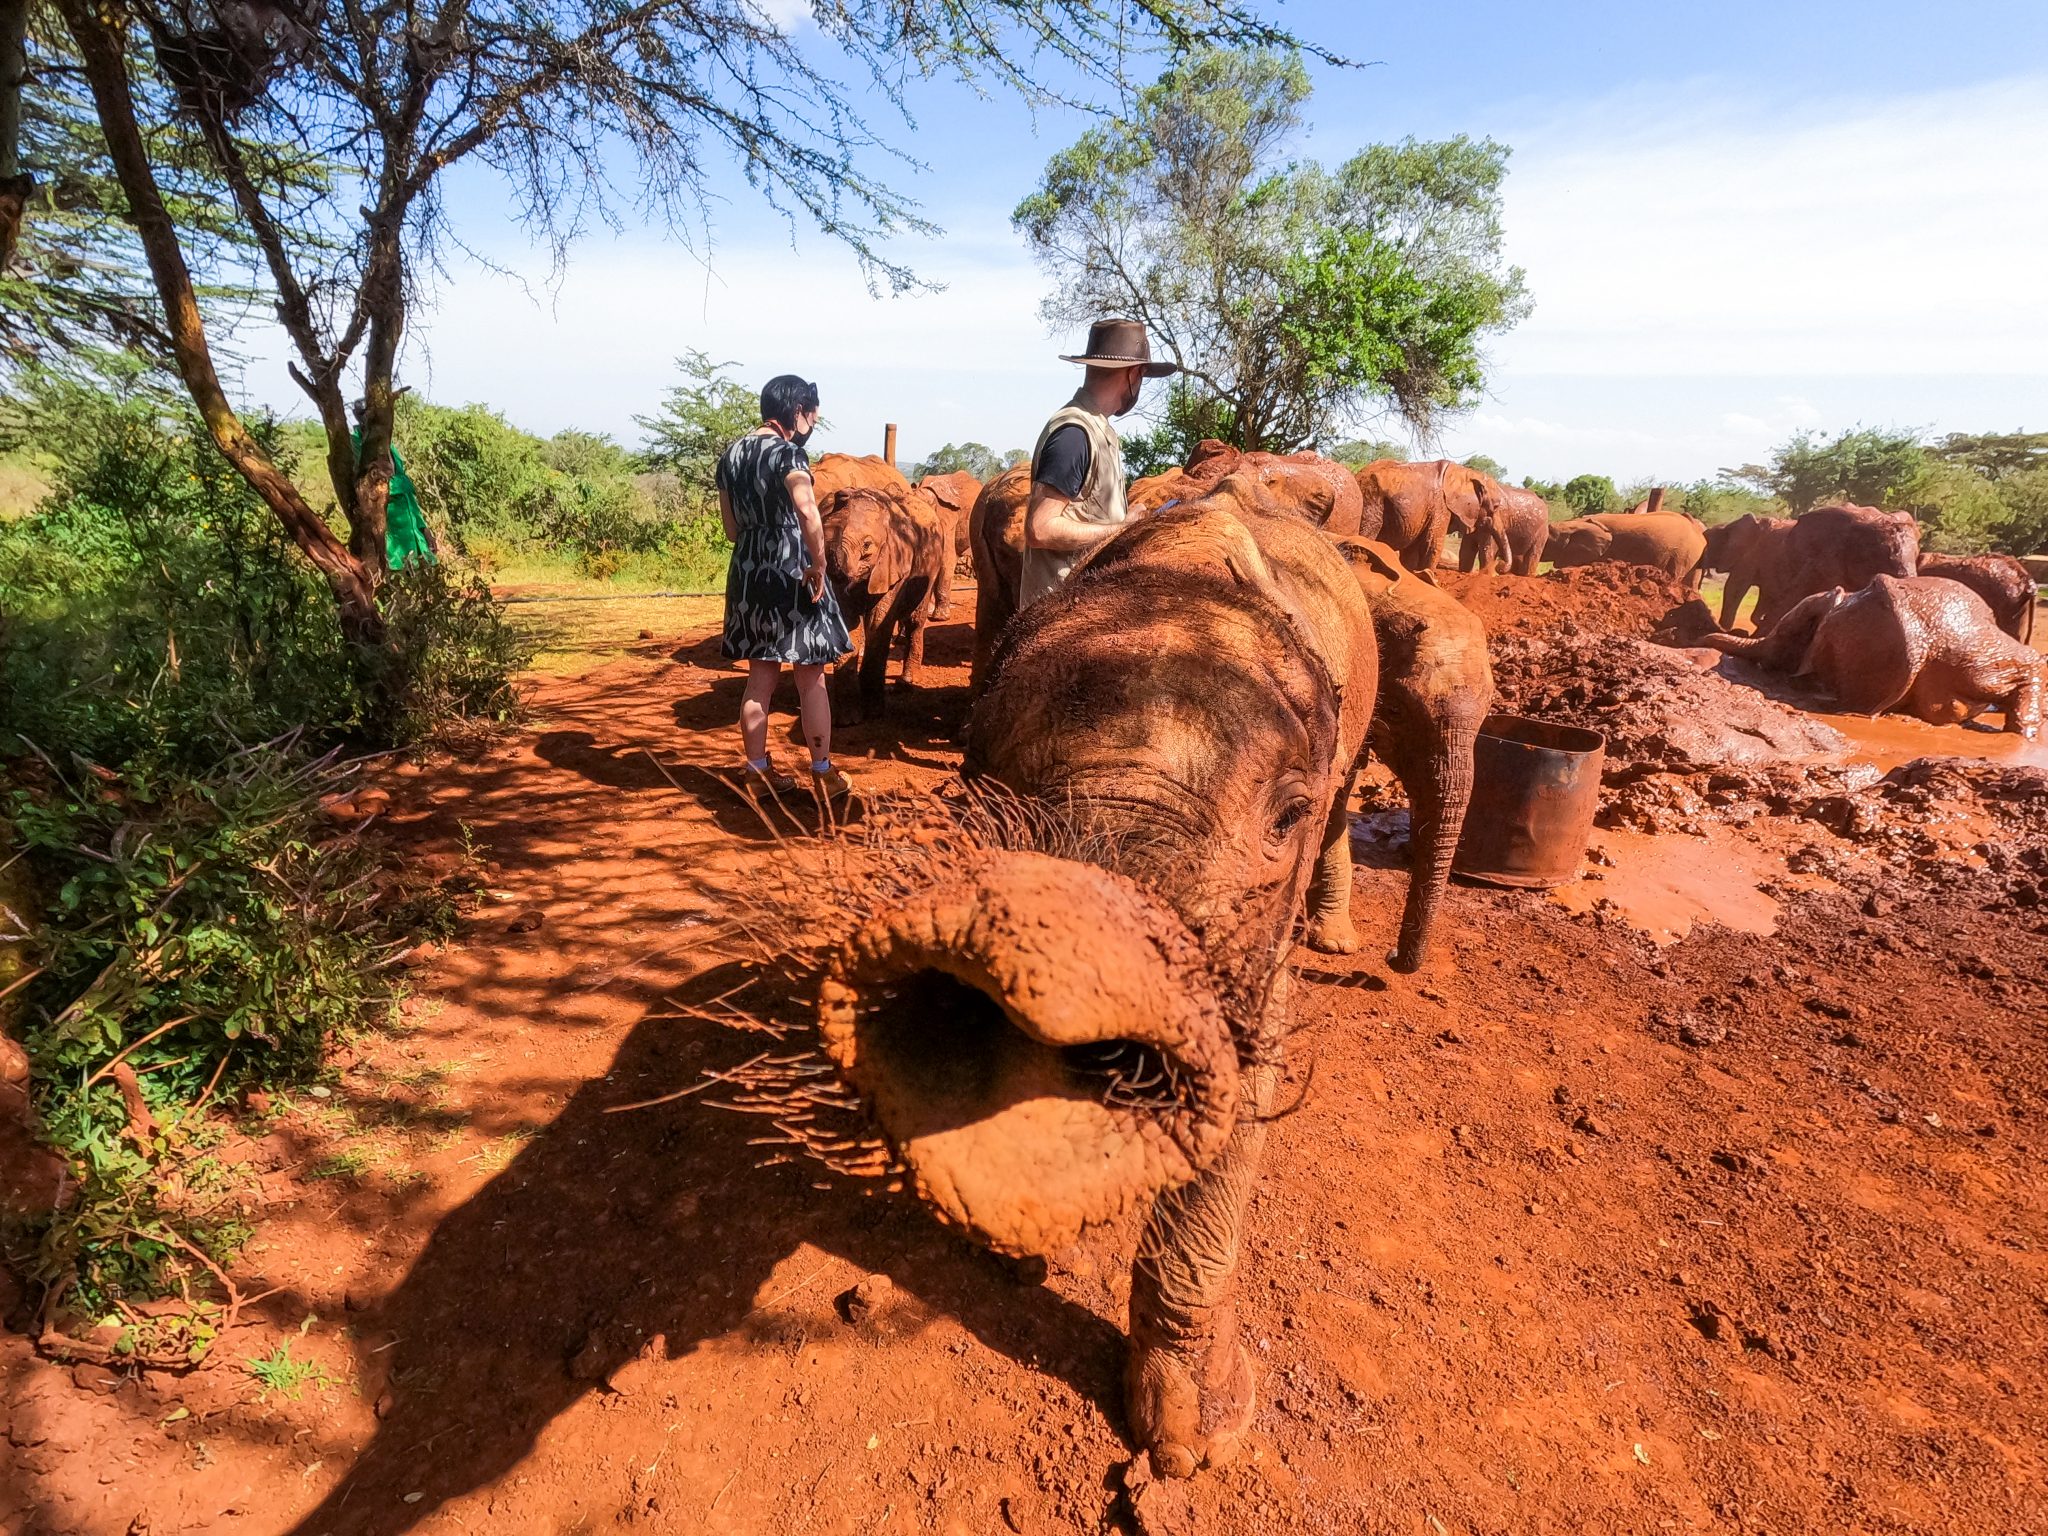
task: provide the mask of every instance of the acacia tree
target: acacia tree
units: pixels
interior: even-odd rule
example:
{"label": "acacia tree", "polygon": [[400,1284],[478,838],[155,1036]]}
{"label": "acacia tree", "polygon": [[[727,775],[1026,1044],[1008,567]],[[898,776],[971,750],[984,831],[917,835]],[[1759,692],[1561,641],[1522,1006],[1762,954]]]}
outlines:
{"label": "acacia tree", "polygon": [[1908,493],[1924,472],[1928,456],[1911,432],[1857,427],[1827,441],[1801,430],[1774,451],[1769,465],[1751,464],[1721,471],[1723,478],[1782,500],[1795,517],[1824,502],[1844,500],[1857,504],[1891,506]]}
{"label": "acacia tree", "polygon": [[1243,448],[1286,451],[1329,438],[1372,405],[1390,404],[1425,437],[1444,413],[1470,403],[1482,383],[1480,338],[1511,326],[1529,310],[1521,272],[1501,260],[1500,191],[1508,150],[1491,139],[1371,146],[1333,170],[1285,156],[1301,127],[1311,82],[1297,52],[1270,49],[1201,51],[1171,68],[1138,96],[1127,118],[1094,128],[1049,161],[1039,187],[1012,214],[1056,286],[1042,309],[1049,324],[1068,328],[1108,312],[1141,318],[1185,373],[1176,411]]}
{"label": "acacia tree", "polygon": [[[890,234],[927,228],[910,202],[861,163],[884,146],[863,120],[848,89],[824,73],[760,0],[50,0],[70,37],[160,302],[176,367],[219,449],[272,508],[333,589],[346,628],[367,640],[378,636],[395,367],[424,279],[454,244],[438,191],[444,171],[473,162],[499,174],[517,211],[561,253],[591,217],[611,218],[621,195],[610,167],[630,162],[628,198],[675,222],[702,215],[709,158],[732,157],[773,204],[852,247],[876,283],[903,289],[915,276],[881,253]],[[898,105],[904,80],[941,71],[1055,100],[1048,76],[1114,81],[1132,44],[1182,50],[1220,44],[1294,45],[1241,0],[815,0],[811,16],[824,40]],[[294,357],[291,375],[315,406],[327,438],[326,466],[350,534],[344,543],[314,512],[242,424],[222,388],[178,220],[163,196],[137,96],[142,79],[161,81],[199,137],[259,250]],[[261,174],[242,148],[251,139],[298,146],[307,163],[334,168],[336,188],[316,196]],[[366,406],[360,453],[352,443],[345,399],[355,375]]]}

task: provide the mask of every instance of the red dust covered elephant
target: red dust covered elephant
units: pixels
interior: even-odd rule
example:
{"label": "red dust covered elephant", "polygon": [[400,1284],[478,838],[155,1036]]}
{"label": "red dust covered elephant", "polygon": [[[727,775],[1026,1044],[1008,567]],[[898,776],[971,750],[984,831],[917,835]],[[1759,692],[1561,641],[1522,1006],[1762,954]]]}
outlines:
{"label": "red dust covered elephant", "polygon": [[1972,591],[1944,578],[1880,576],[1854,595],[1835,589],[1805,597],[1766,632],[1750,640],[1708,634],[1703,644],[1774,670],[1813,678],[1846,712],[1870,715],[1893,710],[1937,724],[1958,724],[1990,708],[2002,710],[2005,731],[2031,739],[2039,733],[2044,677],[2043,657],[1999,629],[1991,609]]}
{"label": "red dust covered elephant", "polygon": [[1182,1475],[1229,1458],[1254,1415],[1253,1364],[1239,1336],[1233,1293],[1244,1219],[1277,1080],[1294,928],[1308,906],[1312,939],[1332,884],[1351,881],[1345,800],[1373,710],[1377,649],[1365,593],[1332,543],[1243,478],[1229,478],[1199,502],[1132,523],[1008,627],[970,720],[964,774],[1028,804],[1039,850],[992,851],[953,881],[876,915],[841,948],[821,987],[820,1018],[828,1049],[936,1213],[1002,1252],[1046,1253],[1147,1199],[1153,1203],[1133,1268],[1125,1397],[1134,1434],[1162,1474]]}

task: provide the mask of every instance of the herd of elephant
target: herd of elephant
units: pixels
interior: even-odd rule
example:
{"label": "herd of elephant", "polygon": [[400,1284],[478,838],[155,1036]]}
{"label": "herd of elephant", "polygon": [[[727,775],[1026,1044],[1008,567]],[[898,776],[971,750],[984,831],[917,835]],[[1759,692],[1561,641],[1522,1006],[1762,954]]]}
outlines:
{"label": "herd of elephant", "polygon": [[[1986,659],[2032,657],[2031,683],[2006,688],[2008,724],[2038,716],[2040,664],[1971,588],[1920,574],[1909,530],[1869,508],[1810,514],[1788,529],[1701,530],[1686,517],[1647,510],[1534,530],[1540,505],[1457,464],[1344,466],[1205,446],[1188,467],[1132,487],[1134,519],[1091,553],[1056,592],[1015,610],[1028,472],[1014,468],[987,485],[929,478],[914,490],[883,462],[826,455],[816,467],[831,578],[866,643],[857,671],[871,705],[879,702],[893,629],[905,628],[914,679],[924,623],[948,604],[954,560],[970,552],[978,579],[974,687],[961,775],[1032,807],[1013,841],[983,849],[911,895],[882,898],[830,958],[817,996],[820,1037],[919,1195],[940,1218],[1001,1253],[1042,1256],[1150,1201],[1132,1272],[1125,1394],[1131,1433],[1161,1475],[1184,1476],[1229,1458],[1253,1417],[1253,1374],[1232,1298],[1244,1223],[1279,1076],[1294,945],[1354,952],[1347,806],[1367,747],[1381,754],[1411,795],[1414,868],[1391,965],[1410,970],[1423,959],[1471,789],[1473,740],[1494,699],[1483,625],[1430,577],[1449,527],[1464,528],[1471,557],[1533,573],[1536,556],[1642,561],[1684,579],[1717,560],[1763,590],[1768,624],[1756,639],[1714,638],[1768,666],[1858,667],[1897,653],[1912,665],[1907,707],[1938,711],[1995,684]],[[1854,695],[1862,708],[1895,682]]]}

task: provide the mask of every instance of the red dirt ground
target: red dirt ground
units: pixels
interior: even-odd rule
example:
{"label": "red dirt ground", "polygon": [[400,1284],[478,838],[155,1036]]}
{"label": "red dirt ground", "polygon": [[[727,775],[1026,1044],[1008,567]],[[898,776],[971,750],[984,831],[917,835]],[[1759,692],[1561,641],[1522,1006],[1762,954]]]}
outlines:
{"label": "red dirt ground", "polygon": [[[0,1532],[553,1533],[625,1526],[724,1533],[1280,1532],[2037,1531],[2047,1529],[2048,955],[2032,785],[1947,813],[1970,784],[1925,773],[1837,817],[1799,806],[1700,838],[1602,833],[1605,866],[1560,898],[1456,887],[1438,960],[1414,978],[1302,959],[1291,1077],[1300,1109],[1275,1125],[1240,1282],[1262,1407],[1240,1462],[1180,1486],[1132,1479],[1117,1386],[1130,1230],[1103,1232],[1035,1275],[953,1239],[906,1201],[793,1164],[762,1168],[757,1123],[690,1099],[609,1114],[755,1056],[759,1041],[710,1021],[742,974],[728,916],[787,852],[715,777],[733,756],[739,677],[716,663],[715,603],[678,607],[677,632],[580,677],[536,681],[529,727],[485,759],[397,777],[394,820],[426,856],[480,843],[496,898],[421,972],[402,1027],[337,1061],[331,1093],[245,1123],[265,1202],[235,1278],[259,1302],[201,1373],[111,1380],[37,1360],[18,1337],[0,1338]],[[896,697],[892,719],[843,733],[839,753],[874,788],[937,784],[956,763],[969,633],[960,623],[936,631],[937,687]],[[1532,634],[1547,611],[1645,634],[1669,595],[1613,591],[1576,572],[1570,584],[1484,579],[1501,628]],[[291,1340],[330,1380],[267,1399],[239,1363]],[[1359,870],[1361,927],[1391,937],[1404,878],[1382,857]],[[393,1145],[403,1156],[351,1178],[315,1177],[339,1148]],[[1656,946],[1646,910],[1682,898],[1697,907],[1689,936]],[[848,1323],[834,1300],[872,1274],[873,1311]],[[1940,749],[1971,754],[1978,733],[1924,728]]]}

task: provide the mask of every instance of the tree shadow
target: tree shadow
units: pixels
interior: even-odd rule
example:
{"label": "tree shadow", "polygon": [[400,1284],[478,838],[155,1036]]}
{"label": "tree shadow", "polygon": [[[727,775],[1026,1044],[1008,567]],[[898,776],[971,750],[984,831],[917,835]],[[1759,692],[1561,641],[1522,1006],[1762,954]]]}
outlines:
{"label": "tree shadow", "polygon": [[[1015,1268],[939,1228],[909,1197],[815,1185],[815,1166],[760,1167],[756,1119],[704,1107],[695,1099],[623,1113],[606,1113],[737,1064],[753,1051],[750,1037],[672,1016],[649,1014],[626,1037],[609,1073],[585,1084],[505,1171],[439,1224],[408,1276],[358,1329],[364,1394],[379,1402],[380,1426],[344,1479],[293,1531],[394,1536],[430,1517],[443,1503],[501,1479],[530,1452],[546,1426],[659,1337],[669,1359],[731,1332],[758,1336],[774,1322],[752,1299],[779,1263],[805,1242],[886,1275],[933,1312],[951,1315],[991,1349],[1062,1379],[1119,1423],[1119,1330],[1091,1311],[1023,1279]],[[751,981],[745,965],[718,965],[679,989],[678,1002],[699,1008]],[[780,980],[751,982],[753,1010],[767,1013]]]}

